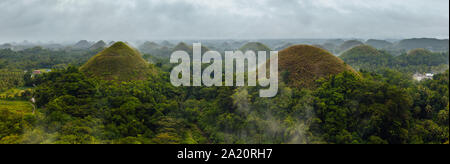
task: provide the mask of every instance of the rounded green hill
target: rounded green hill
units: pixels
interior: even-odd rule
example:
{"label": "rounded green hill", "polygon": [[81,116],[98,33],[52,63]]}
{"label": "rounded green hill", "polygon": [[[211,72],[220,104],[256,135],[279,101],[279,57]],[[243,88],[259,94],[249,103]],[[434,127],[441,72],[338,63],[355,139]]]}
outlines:
{"label": "rounded green hill", "polygon": [[134,80],[143,80],[155,73],[155,70],[151,68],[150,64],[145,61],[140,53],[136,50],[130,47],[126,44],[122,42],[117,42],[93,57],[85,64],[80,68],[87,76],[99,78],[105,80],[131,81]]}
{"label": "rounded green hill", "polygon": [[[354,47],[344,52],[340,57],[342,59],[350,59],[360,57],[364,57],[371,58],[378,57],[382,55],[382,53],[375,48],[371,46],[367,45],[360,45],[355,47]],[[359,59],[357,60],[362,60],[360,59]],[[368,60],[367,62],[369,62]]]}
{"label": "rounded green hill", "polygon": [[381,49],[391,47],[393,44],[392,43],[385,40],[378,40],[374,39],[370,39],[366,41],[365,44],[369,45],[378,49]]}
{"label": "rounded green hill", "polygon": [[350,40],[348,41],[347,41],[341,44],[338,48],[338,50],[340,53],[345,52],[345,51],[357,46],[365,44],[360,41],[356,40]]}

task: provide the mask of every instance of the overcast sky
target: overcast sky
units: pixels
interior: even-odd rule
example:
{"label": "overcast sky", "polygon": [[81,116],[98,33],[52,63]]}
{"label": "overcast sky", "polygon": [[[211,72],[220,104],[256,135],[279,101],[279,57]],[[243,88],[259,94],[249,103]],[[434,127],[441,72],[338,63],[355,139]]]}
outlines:
{"label": "overcast sky", "polygon": [[90,40],[149,40],[172,39],[234,39],[283,38],[399,38],[428,37],[449,38],[449,0],[113,0],[0,0],[0,42],[29,40],[30,41],[61,41],[85,39]]}

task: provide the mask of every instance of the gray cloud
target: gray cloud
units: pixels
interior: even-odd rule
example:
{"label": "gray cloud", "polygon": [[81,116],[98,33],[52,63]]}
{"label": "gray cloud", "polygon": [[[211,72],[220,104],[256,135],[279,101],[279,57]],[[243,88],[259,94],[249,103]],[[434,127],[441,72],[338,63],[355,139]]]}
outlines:
{"label": "gray cloud", "polygon": [[430,37],[449,38],[449,0],[434,0],[430,1],[418,0],[293,0],[181,0],[27,0],[1,0],[0,5],[0,41],[41,40],[53,40],[57,41],[87,39],[92,40],[131,40],[217,38],[369,38],[391,38]]}

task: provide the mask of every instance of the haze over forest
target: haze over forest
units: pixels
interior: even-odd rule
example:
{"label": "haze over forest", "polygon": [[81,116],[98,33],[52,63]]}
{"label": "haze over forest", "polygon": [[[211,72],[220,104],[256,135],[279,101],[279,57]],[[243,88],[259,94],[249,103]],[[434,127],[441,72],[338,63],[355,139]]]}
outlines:
{"label": "haze over forest", "polygon": [[423,37],[447,39],[449,35],[449,0],[441,0],[426,1],[420,0],[386,0],[372,1],[350,0],[316,0],[312,1],[304,0],[268,0],[254,1],[220,0],[131,0],[124,1],[90,0],[3,0],[0,3],[0,43],[28,41],[35,42],[40,41],[45,42],[52,41],[56,42],[67,41],[73,42],[84,39],[89,40],[160,40],[183,39],[249,39],[290,38],[330,38],[397,39]]}

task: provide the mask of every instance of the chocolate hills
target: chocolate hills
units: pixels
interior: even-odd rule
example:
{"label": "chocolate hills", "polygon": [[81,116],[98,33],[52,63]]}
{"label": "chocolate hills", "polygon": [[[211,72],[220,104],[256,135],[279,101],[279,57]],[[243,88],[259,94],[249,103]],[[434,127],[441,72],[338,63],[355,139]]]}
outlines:
{"label": "chocolate hills", "polygon": [[[172,53],[176,51],[183,51],[187,52],[190,56],[191,58],[193,55],[193,48],[192,46],[188,46],[186,43],[182,42],[181,42],[173,48],[171,52]],[[201,49],[202,54],[208,51],[209,51],[211,50],[207,47],[203,45],[202,44]]]}
{"label": "chocolate hills", "polygon": [[173,44],[168,41],[162,41],[160,44],[161,46],[170,48],[174,46]]}
{"label": "chocolate hills", "polygon": [[417,48],[419,49],[414,49],[410,51],[406,54],[401,55],[398,57],[403,62],[398,64],[405,65],[423,65],[436,66],[442,64],[448,64],[449,62],[449,57],[448,52],[446,53],[433,52],[427,49],[421,48]]}
{"label": "chocolate hills", "polygon": [[144,53],[148,53],[146,52],[150,53],[150,52],[161,48],[161,46],[154,42],[150,42],[148,41],[139,46],[139,50]]}
{"label": "chocolate hills", "polygon": [[128,81],[137,80],[143,80],[156,73],[156,72],[142,57],[140,53],[136,50],[130,47],[126,44],[122,42],[117,42],[113,44],[113,45],[97,54],[81,67],[80,70],[90,77],[94,77],[106,80]]}
{"label": "chocolate hills", "polygon": [[392,43],[385,40],[378,40],[374,39],[370,39],[368,40],[364,43],[378,49],[383,49],[393,46],[393,44]]}
{"label": "chocolate hills", "polygon": [[257,42],[250,42],[246,44],[240,48],[239,49],[239,50],[244,52],[249,51],[255,51],[257,53],[259,51],[270,51],[272,50],[265,45],[261,43]]}
{"label": "chocolate hills", "polygon": [[396,49],[400,49],[409,51],[414,49],[421,48],[427,49],[431,51],[438,52],[444,52],[449,51],[449,40],[447,39],[439,40],[441,39],[427,38],[415,38],[411,39],[408,39],[402,40],[397,44],[395,46]]}
{"label": "chocolate hills", "polygon": [[187,54],[192,54],[192,50],[193,52],[192,48],[185,43],[183,42],[181,42],[175,46],[172,50],[172,53],[176,51],[184,51],[189,53]]}
{"label": "chocolate hills", "polygon": [[73,49],[87,49],[91,47],[92,45],[91,43],[86,40],[82,40],[78,42],[74,45],[73,44]]}
{"label": "chocolate hills", "polygon": [[292,46],[279,52],[279,68],[280,78],[285,81],[288,85],[295,87],[301,87],[310,88],[315,87],[315,81],[321,78],[327,78],[331,75],[338,74],[342,72],[349,71],[358,74],[353,68],[346,64],[340,59],[336,57],[327,51],[313,46],[305,45],[295,45],[297,46]]}
{"label": "chocolate hills", "polygon": [[[360,45],[355,47],[354,47],[344,52],[340,57],[341,59],[348,58],[352,58],[357,56],[360,57],[380,57],[381,55],[381,53],[375,48],[371,46],[367,45]],[[368,62],[364,60],[363,62]],[[363,59],[358,59],[361,60]]]}
{"label": "chocolate hills", "polygon": [[345,51],[359,45],[365,44],[360,41],[356,40],[350,40],[348,41],[347,41],[341,44],[338,48],[338,53],[340,53],[345,52]]}
{"label": "chocolate hills", "polygon": [[105,48],[107,46],[105,42],[102,40],[99,41],[93,45],[88,49],[92,50],[96,50]]}
{"label": "chocolate hills", "polygon": [[368,69],[370,70],[375,69],[378,67],[385,66],[393,61],[393,56],[389,54],[385,53],[382,52],[371,46],[367,45],[359,45],[348,50],[343,53],[339,57],[354,68],[359,69]]}

